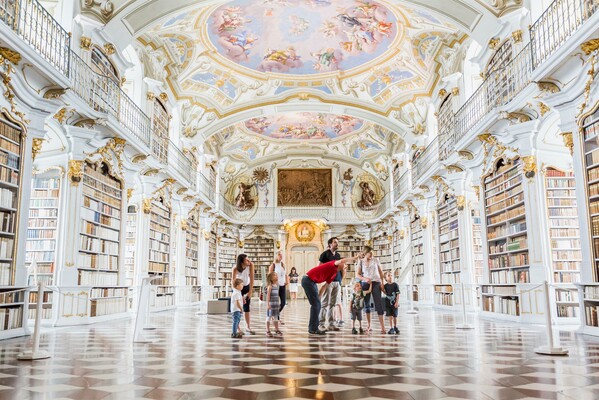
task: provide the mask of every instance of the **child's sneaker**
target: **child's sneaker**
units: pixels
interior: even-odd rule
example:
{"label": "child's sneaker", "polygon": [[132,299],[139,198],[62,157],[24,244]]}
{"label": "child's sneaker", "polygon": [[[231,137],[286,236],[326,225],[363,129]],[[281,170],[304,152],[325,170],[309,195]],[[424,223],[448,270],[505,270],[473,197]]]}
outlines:
{"label": "child's sneaker", "polygon": [[358,332],[356,328],[353,328],[352,330],[352,334],[357,334]]}
{"label": "child's sneaker", "polygon": [[400,334],[400,332],[398,328],[396,327],[394,327],[395,334]]}
{"label": "child's sneaker", "polygon": [[389,334],[395,334],[395,330],[396,329],[392,328],[386,333]]}
{"label": "child's sneaker", "polygon": [[360,334],[364,334],[364,332],[363,328],[359,328],[359,332]]}

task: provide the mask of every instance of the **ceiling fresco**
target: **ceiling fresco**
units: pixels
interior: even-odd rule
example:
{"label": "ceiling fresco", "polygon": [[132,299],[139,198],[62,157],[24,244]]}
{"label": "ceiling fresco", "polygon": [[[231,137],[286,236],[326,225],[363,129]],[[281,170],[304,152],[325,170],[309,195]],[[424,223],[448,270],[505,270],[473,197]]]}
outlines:
{"label": "ceiling fresco", "polygon": [[269,116],[253,118],[244,122],[244,125],[249,131],[275,139],[299,139],[306,140],[329,139],[334,139],[357,131],[363,127],[364,121],[360,119],[346,115],[338,115],[322,113],[304,112],[291,112]]}
{"label": "ceiling fresco", "polygon": [[394,14],[380,3],[355,0],[270,0],[259,2],[248,0],[239,0],[222,6],[211,14],[207,27],[210,40],[220,53],[233,62],[257,71],[290,74],[308,74],[351,69],[371,61],[386,52],[401,28]]}

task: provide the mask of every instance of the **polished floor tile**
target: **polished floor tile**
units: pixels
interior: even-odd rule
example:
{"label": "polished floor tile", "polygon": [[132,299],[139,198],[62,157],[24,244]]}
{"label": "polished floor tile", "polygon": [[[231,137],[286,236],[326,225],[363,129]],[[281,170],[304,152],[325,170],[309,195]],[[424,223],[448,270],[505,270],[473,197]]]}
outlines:
{"label": "polished floor tile", "polygon": [[341,331],[320,336],[310,336],[307,332],[308,306],[299,301],[284,310],[286,323],[283,337],[269,338],[264,335],[264,308],[256,305],[252,322],[256,335],[246,335],[241,339],[230,339],[230,315],[205,315],[192,308],[153,314],[149,319],[157,329],[144,334],[156,342],[149,344],[133,344],[133,320],[120,320],[94,325],[63,328],[43,328],[40,346],[52,355],[50,359],[31,362],[17,361],[17,355],[30,346],[31,338],[18,338],[0,342],[0,399],[61,399],[106,400],[159,399],[165,400],[218,399],[250,400],[263,399],[320,399],[324,400],[381,399],[427,400],[432,399],[539,399],[582,400],[599,398],[599,338],[580,335],[565,328],[560,332],[561,344],[571,352],[566,358],[537,355],[533,350],[547,339],[541,327],[486,320],[471,316],[475,329],[471,331],[456,331],[455,324],[461,321],[461,315],[424,308],[416,315],[400,314],[400,335],[381,334],[376,323],[372,334],[352,335],[348,323]]}

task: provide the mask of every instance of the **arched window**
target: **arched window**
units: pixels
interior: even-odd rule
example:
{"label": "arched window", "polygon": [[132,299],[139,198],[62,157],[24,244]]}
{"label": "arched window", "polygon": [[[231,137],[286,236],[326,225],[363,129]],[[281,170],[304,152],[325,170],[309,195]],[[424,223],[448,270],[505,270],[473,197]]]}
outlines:
{"label": "arched window", "polygon": [[94,47],[91,52],[91,60],[92,68],[95,72],[99,74],[107,77],[113,81],[118,85],[120,85],[120,80],[118,71],[107,56],[98,48]]}
{"label": "arched window", "polygon": [[169,126],[169,115],[165,105],[157,98],[155,98],[153,105],[152,129],[154,137],[153,144],[153,153],[162,163],[167,163],[168,159]]}

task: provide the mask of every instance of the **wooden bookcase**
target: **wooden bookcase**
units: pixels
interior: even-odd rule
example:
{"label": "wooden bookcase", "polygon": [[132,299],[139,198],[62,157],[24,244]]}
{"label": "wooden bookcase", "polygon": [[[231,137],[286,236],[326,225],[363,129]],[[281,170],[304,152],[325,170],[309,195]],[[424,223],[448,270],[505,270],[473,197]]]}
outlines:
{"label": "wooden bookcase", "polygon": [[[56,251],[57,247],[61,178],[60,172],[56,170],[51,170],[45,173],[36,174],[32,180],[32,186],[27,233],[26,256],[26,264],[28,268],[28,284],[34,286],[43,281],[46,286],[52,286],[54,282],[54,277],[56,261]],[[48,320],[52,318],[52,301],[53,295],[50,288],[43,294],[42,319]],[[29,293],[29,319],[34,319],[36,315],[36,308],[38,296],[37,289]]]}
{"label": "wooden bookcase", "polygon": [[174,274],[171,256],[172,215],[170,207],[166,202],[164,198],[160,197],[151,202],[150,218],[149,256],[148,272],[149,276],[159,278],[152,282],[154,295],[151,299],[150,304],[154,311],[158,311],[171,308],[175,306],[175,297]]}
{"label": "wooden bookcase", "polygon": [[547,219],[549,227],[549,235],[551,250],[551,278],[555,286],[556,315],[557,319],[579,318],[579,301],[578,290],[573,284],[580,282],[580,272],[582,260],[582,254],[580,242],[580,234],[574,176],[571,171],[563,171],[549,167],[545,171],[545,187],[547,210]]}

